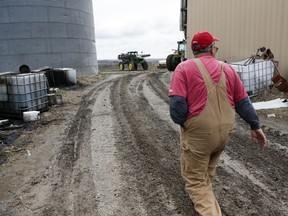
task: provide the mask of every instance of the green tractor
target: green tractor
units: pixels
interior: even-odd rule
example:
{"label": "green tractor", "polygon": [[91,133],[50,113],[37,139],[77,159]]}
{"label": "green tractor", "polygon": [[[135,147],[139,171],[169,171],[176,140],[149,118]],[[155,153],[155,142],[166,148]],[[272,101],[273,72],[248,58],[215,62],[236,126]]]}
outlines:
{"label": "green tractor", "polygon": [[119,69],[123,71],[125,69],[125,65],[127,65],[129,71],[138,70],[138,64],[142,64],[141,65],[143,69],[144,70],[148,70],[148,64],[146,60],[143,58],[151,56],[149,55],[151,54],[143,54],[139,55],[137,51],[130,51],[125,54],[123,53],[118,55],[119,65]]}
{"label": "green tractor", "polygon": [[187,40],[177,41],[178,47],[176,51],[175,49],[173,54],[169,54],[166,59],[166,66],[169,71],[174,71],[178,64],[181,62],[186,60],[186,41]]}

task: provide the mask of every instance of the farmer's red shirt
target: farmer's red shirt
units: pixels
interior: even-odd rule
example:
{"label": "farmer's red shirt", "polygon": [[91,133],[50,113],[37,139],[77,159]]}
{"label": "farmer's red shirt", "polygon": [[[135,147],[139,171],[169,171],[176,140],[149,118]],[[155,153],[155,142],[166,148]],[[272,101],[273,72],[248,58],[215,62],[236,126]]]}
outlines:
{"label": "farmer's red shirt", "polygon": [[[181,96],[186,98],[188,106],[188,112],[187,119],[197,115],[204,109],[206,103],[207,97],[207,91],[206,87],[205,82],[195,62],[191,59],[183,62],[177,66],[174,72],[170,86],[169,96]],[[247,97],[248,96],[242,83],[238,75],[235,71],[229,64],[225,64],[224,71],[226,77],[227,95],[228,98],[232,107],[235,108],[235,103]],[[199,57],[215,84],[219,82],[221,75],[221,66],[218,60],[211,56],[206,55]]]}

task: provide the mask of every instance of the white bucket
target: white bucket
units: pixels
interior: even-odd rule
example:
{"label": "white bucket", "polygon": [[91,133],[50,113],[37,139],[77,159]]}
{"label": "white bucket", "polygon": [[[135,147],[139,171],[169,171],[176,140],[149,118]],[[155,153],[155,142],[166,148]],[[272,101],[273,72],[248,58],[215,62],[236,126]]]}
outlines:
{"label": "white bucket", "polygon": [[56,105],[61,105],[62,103],[62,95],[58,94],[57,95],[56,93],[55,98]]}
{"label": "white bucket", "polygon": [[23,112],[23,120],[26,122],[39,120],[40,118],[40,111],[25,111],[27,112]]}
{"label": "white bucket", "polygon": [[55,94],[47,94],[49,105],[51,106],[55,105],[56,101],[55,100]]}

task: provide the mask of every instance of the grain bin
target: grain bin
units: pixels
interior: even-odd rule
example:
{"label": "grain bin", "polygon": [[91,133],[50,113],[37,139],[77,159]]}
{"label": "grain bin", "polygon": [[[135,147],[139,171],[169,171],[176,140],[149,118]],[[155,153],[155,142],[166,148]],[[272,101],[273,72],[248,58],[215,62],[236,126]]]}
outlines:
{"label": "grain bin", "polygon": [[32,69],[36,69],[44,66],[57,67],[75,68],[78,74],[96,74],[98,70],[95,40],[92,0],[73,1],[69,0],[0,0],[0,27],[1,31],[0,38],[0,72],[9,71],[18,71],[20,65],[26,64]]}

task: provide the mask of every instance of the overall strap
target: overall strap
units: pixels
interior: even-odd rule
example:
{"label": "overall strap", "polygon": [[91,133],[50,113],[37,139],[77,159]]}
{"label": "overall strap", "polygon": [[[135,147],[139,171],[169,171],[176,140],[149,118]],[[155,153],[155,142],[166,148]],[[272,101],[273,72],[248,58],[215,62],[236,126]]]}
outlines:
{"label": "overall strap", "polygon": [[207,84],[214,86],[215,85],[219,85],[223,83],[224,86],[226,86],[226,78],[224,72],[224,62],[220,61],[219,62],[221,66],[221,77],[218,84],[215,83],[211,77],[207,70],[203,64],[200,59],[194,58],[196,59],[193,59],[197,66],[198,66],[199,70],[202,75],[202,76],[206,83]]}

